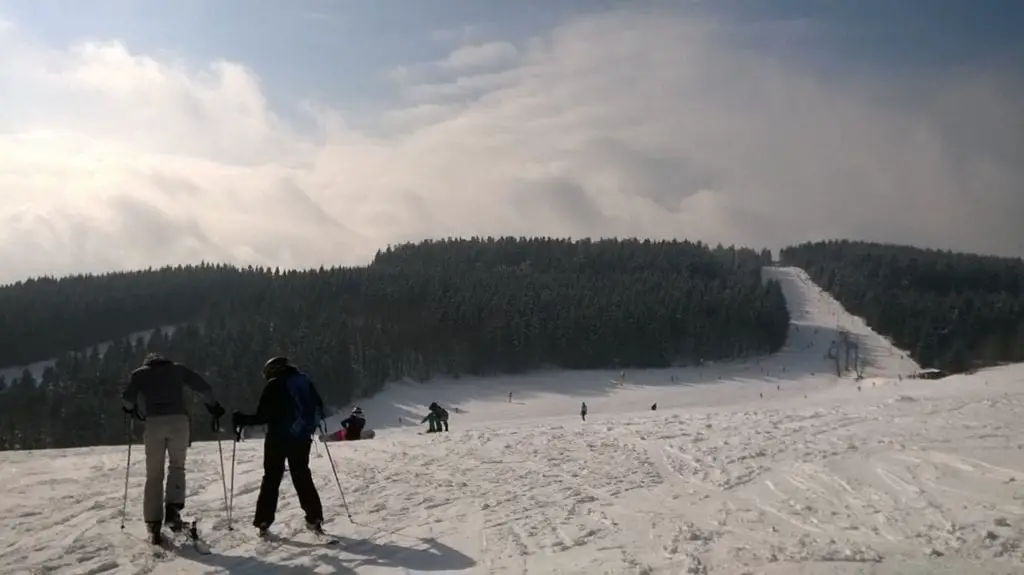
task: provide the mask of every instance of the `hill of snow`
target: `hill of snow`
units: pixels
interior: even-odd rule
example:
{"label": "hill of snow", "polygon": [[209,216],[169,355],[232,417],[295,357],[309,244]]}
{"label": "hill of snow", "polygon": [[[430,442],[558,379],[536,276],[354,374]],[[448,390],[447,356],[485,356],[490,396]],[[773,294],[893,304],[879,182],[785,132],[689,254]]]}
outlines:
{"label": "hill of snow", "polygon": [[[460,429],[503,422],[567,416],[579,413],[581,402],[586,401],[591,413],[626,413],[646,410],[656,402],[659,410],[723,405],[752,399],[802,396],[807,390],[837,383],[834,360],[828,358],[829,349],[844,330],[860,343],[865,377],[906,377],[921,370],[908,355],[868,327],[862,319],[850,315],[836,300],[815,285],[800,268],[766,267],[763,278],[779,280],[790,310],[791,324],[786,344],[778,353],[745,361],[656,370],[633,370],[559,371],[500,377],[474,377],[389,384],[380,394],[356,402],[371,418],[370,425],[378,431],[418,425],[432,400],[453,410]],[[349,404],[332,421],[334,425],[355,406]]]}
{"label": "hill of snow", "polygon": [[[791,329],[787,344],[788,351],[797,351],[804,346],[813,351],[812,355],[822,355],[827,353],[831,342],[839,340],[841,333],[849,334],[851,340],[859,344],[861,358],[864,362],[864,377],[891,377],[899,375],[907,376],[921,371],[921,367],[904,351],[894,347],[891,341],[871,329],[862,318],[852,315],[828,293],[815,284],[803,269],[792,267],[766,267],[763,271],[764,278],[778,280],[783,290],[791,318]],[[834,360],[831,367],[834,372]]]}
{"label": "hill of snow", "polygon": [[[508,573],[883,574],[992,574],[1024,570],[1024,511],[1016,485],[1024,476],[1024,366],[1010,366],[937,381],[900,379],[916,367],[818,290],[796,269],[765,270],[781,280],[795,320],[789,343],[780,353],[751,362],[648,372],[547,373],[520,377],[394,385],[361,404],[380,436],[367,442],[320,444],[311,464],[338,546],[317,546],[301,527],[302,515],[288,481],[283,484],[274,544],[259,544],[249,525],[262,472],[260,441],[237,443],[234,532],[226,529],[218,443],[195,444],[189,454],[188,512],[196,516],[212,554],[202,556],[187,548],[157,559],[142,540],[141,501],[144,469],[139,446],[133,448],[128,491],[128,528],[119,531],[126,447],[0,453],[0,567],[10,573],[326,573],[393,574]],[[870,371],[863,380],[836,377],[826,353],[836,329],[847,329],[870,354]],[[418,417],[432,399],[452,410],[451,433],[420,435],[397,420]],[[327,457],[328,446],[354,521],[350,523]],[[591,406],[586,423],[579,420],[579,401]],[[230,469],[231,441],[224,441],[225,467]]]}

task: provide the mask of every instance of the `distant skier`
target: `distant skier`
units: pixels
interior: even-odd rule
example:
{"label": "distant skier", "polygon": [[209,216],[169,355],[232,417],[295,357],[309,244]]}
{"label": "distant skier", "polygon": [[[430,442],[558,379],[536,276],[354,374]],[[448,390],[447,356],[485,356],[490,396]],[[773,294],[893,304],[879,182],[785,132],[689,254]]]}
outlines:
{"label": "distant skier", "polygon": [[448,423],[449,415],[447,411],[436,402],[432,402],[429,408],[431,413],[434,417],[436,424],[436,431],[439,432],[443,431],[448,432]]}
{"label": "distant skier", "polygon": [[512,402],[513,394],[512,392],[509,392],[508,399],[509,403],[511,403]]}
{"label": "distant skier", "polygon": [[586,401],[582,402],[581,409],[580,413],[582,421],[586,422],[586,417],[588,410],[586,402],[584,402]]}
{"label": "distant skier", "polygon": [[[183,528],[181,513],[185,505],[186,487],[186,460],[190,437],[190,420],[186,405],[184,391],[186,387],[203,396],[206,407],[213,418],[213,427],[219,430],[219,421],[226,411],[215,398],[211,387],[202,376],[186,366],[172,361],[155,352],[146,356],[142,366],[131,373],[129,382],[122,395],[123,408],[126,413],[146,422],[143,439],[146,459],[146,477],[143,501],[143,514],[152,542],[159,545],[162,541],[161,528],[164,522],[175,532]],[[145,407],[145,417],[139,411],[138,402],[140,394]],[[165,487],[165,461],[167,465]]]}
{"label": "distant skier", "polygon": [[444,429],[444,433],[449,431],[449,416],[448,411],[439,405],[436,405],[436,408],[438,415],[439,420]]}
{"label": "distant skier", "polygon": [[435,433],[439,431],[438,426],[438,420],[436,415],[431,409],[425,417],[421,420],[421,424],[424,423],[428,423],[428,429],[426,433]]}
{"label": "distant skier", "polygon": [[441,432],[443,427],[443,431],[448,432],[448,412],[436,402],[432,402],[429,407],[429,413],[421,421],[421,423],[428,422],[429,426],[428,433]]}
{"label": "distant skier", "polygon": [[657,409],[657,403],[653,403],[651,407],[651,411],[656,411]]}
{"label": "distant skier", "polygon": [[305,514],[306,528],[322,534],[323,512],[322,503],[312,478],[309,463],[313,435],[324,418],[324,405],[314,383],[285,357],[278,356],[267,361],[262,371],[266,383],[255,414],[246,414],[236,411],[232,415],[232,424],[236,431],[247,426],[268,425],[264,443],[264,471],[252,524],[264,535],[275,520],[280,486],[287,465],[300,504]]}

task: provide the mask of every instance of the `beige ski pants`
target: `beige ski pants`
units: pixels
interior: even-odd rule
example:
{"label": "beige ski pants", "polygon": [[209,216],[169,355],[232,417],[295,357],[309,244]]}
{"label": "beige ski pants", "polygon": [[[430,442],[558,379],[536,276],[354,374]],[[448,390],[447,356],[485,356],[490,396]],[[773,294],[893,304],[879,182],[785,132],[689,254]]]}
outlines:
{"label": "beige ski pants", "polygon": [[[185,468],[190,428],[188,416],[183,414],[150,416],[146,418],[143,438],[146,462],[146,480],[144,490],[143,513],[145,522],[163,522],[165,503],[184,505],[186,483]],[[165,471],[165,463],[167,468],[166,479],[166,492],[164,487]]]}

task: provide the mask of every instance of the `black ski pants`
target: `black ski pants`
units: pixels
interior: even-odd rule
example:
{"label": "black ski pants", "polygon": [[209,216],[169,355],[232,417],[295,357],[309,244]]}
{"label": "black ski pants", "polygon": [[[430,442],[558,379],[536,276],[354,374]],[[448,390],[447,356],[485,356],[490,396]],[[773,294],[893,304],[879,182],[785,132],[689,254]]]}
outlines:
{"label": "black ski pants", "polygon": [[293,485],[307,521],[318,522],[323,520],[322,504],[309,468],[309,463],[312,441],[311,437],[294,438],[282,437],[268,434],[264,443],[264,473],[257,501],[253,526],[268,526],[274,522],[277,508],[280,486],[287,463]]}

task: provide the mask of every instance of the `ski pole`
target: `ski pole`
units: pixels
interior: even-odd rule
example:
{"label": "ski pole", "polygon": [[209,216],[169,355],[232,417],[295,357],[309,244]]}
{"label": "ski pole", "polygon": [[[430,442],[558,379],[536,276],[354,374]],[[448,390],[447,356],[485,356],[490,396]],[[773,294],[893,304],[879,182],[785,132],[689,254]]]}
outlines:
{"label": "ski pole", "polygon": [[[214,430],[217,434],[216,438],[218,447],[220,466],[220,473],[222,485],[226,517],[230,518],[230,512],[228,498],[228,493],[225,473],[223,449],[220,434],[222,430],[219,424],[216,420],[213,425]],[[228,523],[230,530],[230,519]]]}
{"label": "ski pole", "polygon": [[124,417],[126,435],[128,443],[127,458],[125,471],[124,492],[122,506],[120,530],[125,530],[127,500],[130,468],[132,444],[133,440],[133,419],[126,413]]}
{"label": "ski pole", "polygon": [[[345,511],[350,522],[355,523],[353,519],[338,475],[337,470],[330,452],[329,446],[325,442],[325,451],[329,460],[336,483],[340,493]],[[326,435],[326,427],[321,420],[321,427]]]}
{"label": "ski pole", "polygon": [[232,523],[235,473],[235,468],[237,444],[241,439],[241,428],[235,428],[235,439],[233,443],[231,459],[231,469],[230,473],[231,477],[230,484],[230,498],[228,504],[227,523],[229,531],[233,529]]}

